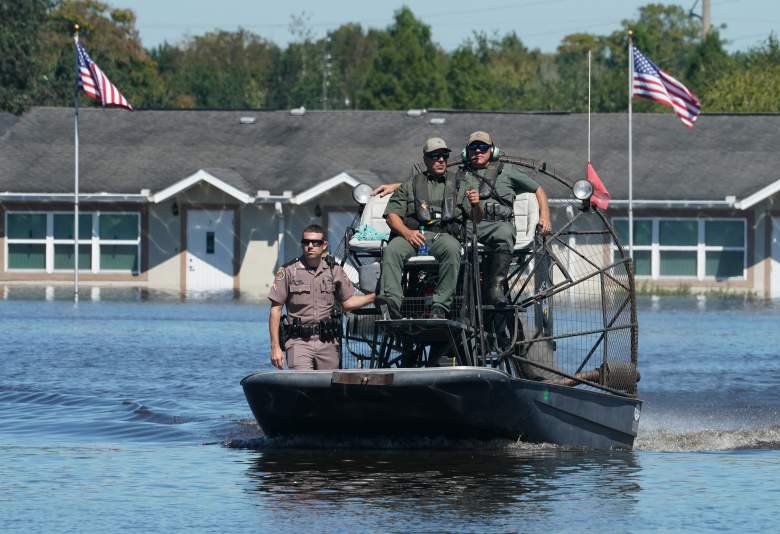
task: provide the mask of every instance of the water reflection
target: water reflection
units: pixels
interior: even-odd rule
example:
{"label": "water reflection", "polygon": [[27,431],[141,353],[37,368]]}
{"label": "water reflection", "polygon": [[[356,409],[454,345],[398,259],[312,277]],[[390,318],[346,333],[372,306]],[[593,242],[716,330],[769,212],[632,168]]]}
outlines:
{"label": "water reflection", "polygon": [[[595,514],[606,506],[613,509],[608,515],[629,517],[637,501],[639,465],[633,452],[568,451],[550,447],[512,447],[492,451],[476,450],[381,450],[270,450],[258,452],[247,470],[251,491],[263,496],[285,496],[276,501],[278,506],[299,514],[313,509],[349,503],[383,508],[385,512],[414,510],[416,519],[431,527],[442,514],[472,523],[480,517],[493,522],[503,515],[511,525],[520,519],[540,522],[540,514],[557,514],[570,505],[579,516]],[[396,521],[400,514],[391,515]]]}

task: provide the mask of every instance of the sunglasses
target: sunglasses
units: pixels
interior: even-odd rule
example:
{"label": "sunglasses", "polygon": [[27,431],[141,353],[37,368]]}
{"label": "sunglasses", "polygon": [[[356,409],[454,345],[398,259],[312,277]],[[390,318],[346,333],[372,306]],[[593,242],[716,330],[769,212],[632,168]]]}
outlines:
{"label": "sunglasses", "polygon": [[488,151],[491,145],[488,144],[483,142],[475,142],[468,145],[467,148],[474,151],[484,152]]}
{"label": "sunglasses", "polygon": [[324,240],[301,239],[301,245],[304,247],[311,245],[316,247],[320,247],[324,245]]}
{"label": "sunglasses", "polygon": [[434,161],[435,161],[441,158],[445,160],[445,161],[448,160],[450,153],[448,152],[433,152],[429,153],[426,153],[425,156],[430,159]]}

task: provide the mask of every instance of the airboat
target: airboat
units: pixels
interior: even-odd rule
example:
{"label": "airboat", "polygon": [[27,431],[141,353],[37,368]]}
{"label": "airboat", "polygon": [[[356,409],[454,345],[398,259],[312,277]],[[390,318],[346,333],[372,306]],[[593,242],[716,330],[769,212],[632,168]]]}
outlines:
{"label": "airboat", "polygon": [[[505,289],[509,305],[485,305],[482,297],[483,247],[464,231],[457,297],[447,319],[430,318],[431,291],[437,281],[437,262],[432,256],[415,256],[405,264],[403,319],[392,319],[373,306],[342,314],[341,368],[331,371],[264,371],[251,374],[241,381],[248,403],[262,430],[269,436],[303,435],[412,437],[419,436],[485,440],[506,439],[600,449],[631,449],[637,433],[642,403],[638,398],[637,335],[635,288],[631,261],[605,214],[589,202],[593,191],[590,182],[568,178],[540,160],[502,156],[502,160],[523,167],[549,193],[553,232],[544,236],[537,231],[538,207],[534,194],[518,194],[514,203],[516,242],[512,265]],[[362,208],[337,251],[342,264],[362,291],[375,291],[380,272],[382,251],[387,239],[375,238],[390,231],[382,217],[388,197],[370,196],[370,186],[356,185],[352,195]],[[367,228],[374,239],[361,238]]]}

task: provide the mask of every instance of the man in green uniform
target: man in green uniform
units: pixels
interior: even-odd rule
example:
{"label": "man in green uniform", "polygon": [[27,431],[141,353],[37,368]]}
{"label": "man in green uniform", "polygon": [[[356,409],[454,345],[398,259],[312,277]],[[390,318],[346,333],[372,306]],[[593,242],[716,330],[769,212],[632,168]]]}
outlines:
{"label": "man in green uniform", "polygon": [[516,235],[513,206],[515,195],[523,193],[535,193],[539,207],[539,224],[542,233],[549,233],[551,229],[549,207],[546,194],[542,188],[515,165],[498,161],[496,149],[490,134],[483,131],[476,131],[469,135],[466,148],[466,161],[462,171],[479,180],[479,194],[484,215],[477,229],[478,240],[485,245],[486,255],[486,266],[485,279],[488,285],[485,295],[488,304],[499,304],[508,302],[503,289],[512,259]]}
{"label": "man in green uniform", "polygon": [[433,296],[431,318],[446,318],[453,300],[460,263],[460,243],[458,237],[463,222],[468,216],[479,222],[482,214],[478,191],[468,186],[477,184],[467,179],[458,184],[455,173],[447,173],[447,161],[451,152],[443,139],[434,137],[427,140],[423,148],[423,153],[426,171],[415,176],[397,188],[390,199],[384,214],[391,231],[391,239],[383,253],[380,284],[381,290],[376,300],[387,306],[387,311],[391,318],[401,318],[400,310],[403,298],[401,283],[405,261],[417,253],[420,246],[424,243],[428,245],[428,253],[436,258],[438,263],[438,282]]}
{"label": "man in green uniform", "polygon": [[[478,239],[485,247],[487,257],[485,279],[487,283],[486,304],[499,304],[508,302],[503,287],[512,259],[516,235],[513,206],[515,195],[527,192],[535,194],[539,207],[539,224],[542,233],[549,233],[551,229],[549,207],[546,195],[542,187],[512,164],[498,161],[497,150],[489,133],[482,131],[475,131],[468,137],[466,149],[466,160],[458,172],[473,180],[477,180],[483,217],[477,228]],[[396,190],[402,184],[386,184],[376,189],[373,193],[383,196]]]}

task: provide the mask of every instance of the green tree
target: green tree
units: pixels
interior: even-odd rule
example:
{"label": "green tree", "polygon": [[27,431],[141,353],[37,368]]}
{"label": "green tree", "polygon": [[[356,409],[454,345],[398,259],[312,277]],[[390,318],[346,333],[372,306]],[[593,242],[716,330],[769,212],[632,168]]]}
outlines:
{"label": "green tree", "polygon": [[609,48],[603,37],[584,33],[578,33],[565,36],[557,49],[555,60],[558,76],[557,82],[548,92],[553,103],[555,109],[576,112],[587,112],[588,84],[588,51],[591,51],[591,102],[593,111],[608,106],[609,102],[603,101],[608,95],[597,89],[607,73],[607,60],[609,56]]}
{"label": "green tree", "polygon": [[369,72],[377,53],[376,33],[366,34],[359,24],[347,23],[328,34],[328,42],[327,49],[331,56],[330,83],[328,90],[330,107],[341,109],[345,108],[358,109],[361,105],[360,96],[365,87]]}
{"label": "green tree", "polygon": [[80,24],[80,38],[93,59],[135,108],[160,105],[163,94],[163,82],[157,71],[156,64],[141,44],[135,25],[135,14],[129,9],[110,9],[107,4],[91,0],[65,0],[51,12],[47,25],[40,34],[41,44],[40,60],[42,76],[36,103],[40,105],[72,105],[75,79],[73,33],[75,24]]}
{"label": "green tree", "polygon": [[537,49],[529,50],[522,42],[516,33],[512,32],[499,39],[488,40],[484,35],[479,37],[478,44],[482,55],[488,57],[490,76],[494,81],[493,91],[497,100],[498,109],[513,110],[540,110],[551,109],[551,101],[546,93],[546,85],[553,81],[555,73],[550,68],[552,61]]}
{"label": "green tree", "polygon": [[447,57],[445,53],[432,42],[430,27],[415,18],[410,9],[405,7],[396,11],[394,23],[384,32],[378,32],[373,36],[377,41],[377,52],[360,100],[364,107],[371,109],[399,109],[410,108],[447,107],[450,103],[445,77]]}
{"label": "green tree", "polygon": [[40,48],[39,33],[47,19],[47,10],[52,6],[49,0],[0,0],[0,111],[8,111],[19,114],[32,104],[40,78],[40,66],[37,61]]}
{"label": "green tree", "polygon": [[489,54],[485,51],[475,50],[472,41],[468,41],[451,54],[448,66],[447,77],[453,108],[458,109],[483,110],[492,109],[500,104],[500,99],[493,89],[495,84],[489,65]]}
{"label": "green tree", "polygon": [[164,43],[152,51],[152,56],[156,59],[160,73],[166,84],[164,105],[176,108],[262,108],[268,105],[272,71],[279,58],[280,52],[277,46],[250,32],[240,29],[236,32],[216,31],[192,38],[179,47]]}
{"label": "green tree", "polygon": [[708,111],[745,112],[780,112],[780,43],[772,33],[763,45],[753,48],[747,52],[737,54],[728,70],[707,86],[702,97]]}

